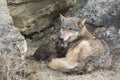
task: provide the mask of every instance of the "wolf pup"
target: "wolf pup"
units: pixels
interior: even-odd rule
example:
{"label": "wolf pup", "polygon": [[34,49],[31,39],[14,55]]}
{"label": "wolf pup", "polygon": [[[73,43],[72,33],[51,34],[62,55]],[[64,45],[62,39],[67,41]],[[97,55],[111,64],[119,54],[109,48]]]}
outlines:
{"label": "wolf pup", "polygon": [[50,36],[48,44],[43,45],[38,48],[33,55],[34,58],[39,61],[40,60],[45,61],[49,61],[53,58],[57,57],[61,58],[59,57],[64,57],[67,50],[67,45],[64,45],[64,42],[59,39],[58,35],[54,35],[56,34]]}
{"label": "wolf pup", "polygon": [[74,72],[79,73],[83,73],[92,72],[94,70],[102,68],[106,69],[110,67],[111,65],[112,56],[110,55],[110,51],[108,46],[105,41],[98,39],[90,33],[87,29],[85,25],[86,18],[81,19],[74,17],[69,17],[67,18],[62,15],[60,15],[61,23],[62,21],[60,32],[60,37],[66,42],[70,43],[70,45],[67,53],[65,57],[61,58],[56,58],[52,59],[50,63],[48,65],[51,69],[60,71],[65,72],[70,72],[70,73]]}
{"label": "wolf pup", "polygon": [[48,60],[48,61],[52,59],[53,58],[57,57],[57,53],[56,48],[58,40],[58,36],[56,35],[51,35],[49,39],[49,40],[48,44],[45,44],[41,46],[37,49],[33,55],[33,56],[36,60],[40,60],[44,61]]}

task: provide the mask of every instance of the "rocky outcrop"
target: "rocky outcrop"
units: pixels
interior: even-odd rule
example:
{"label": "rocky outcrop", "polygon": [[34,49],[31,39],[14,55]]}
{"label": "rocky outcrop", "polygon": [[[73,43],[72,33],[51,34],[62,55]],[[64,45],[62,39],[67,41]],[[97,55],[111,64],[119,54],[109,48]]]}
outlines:
{"label": "rocky outcrop", "polygon": [[94,32],[95,36],[96,36],[101,39],[104,39],[106,42],[107,40],[107,42],[109,45],[111,49],[110,48],[112,54],[113,53],[118,53],[119,55],[120,51],[120,28],[119,28],[115,26],[105,26],[103,27],[98,30],[97,30]]}
{"label": "rocky outcrop", "polygon": [[71,13],[71,15],[78,16],[86,16],[87,18],[87,22],[91,23],[97,26],[109,25],[116,26],[120,25],[120,19],[119,21],[120,15],[120,0],[84,0],[82,5],[76,9]]}
{"label": "rocky outcrop", "polygon": [[53,27],[49,30],[45,30],[50,28],[48,27],[51,27],[51,24],[53,20],[54,20],[56,16],[57,17],[59,13],[62,13],[66,11],[76,3],[76,0],[7,0],[8,2],[9,7],[11,15],[12,15],[15,25],[15,26],[19,28],[22,33],[26,36],[34,36],[32,35],[37,34],[33,37],[36,38],[40,37],[38,38],[40,38],[46,34],[44,33],[47,33],[54,32],[54,28]]}
{"label": "rocky outcrop", "polygon": [[4,54],[7,55],[9,53],[13,53],[11,52],[17,51],[21,53],[25,53],[27,50],[27,44],[25,38],[22,36],[17,28],[15,28],[11,17],[9,13],[9,11],[7,5],[6,0],[0,0],[0,54]]}
{"label": "rocky outcrop", "polygon": [[9,10],[8,9],[6,0],[0,0],[0,80],[16,80],[19,78],[15,76],[18,76],[16,75],[19,70],[19,67],[21,67],[21,63],[23,62],[25,53],[26,53],[27,49],[27,44],[25,39],[24,36],[21,35],[19,29],[15,28],[14,25],[13,21],[9,13]]}

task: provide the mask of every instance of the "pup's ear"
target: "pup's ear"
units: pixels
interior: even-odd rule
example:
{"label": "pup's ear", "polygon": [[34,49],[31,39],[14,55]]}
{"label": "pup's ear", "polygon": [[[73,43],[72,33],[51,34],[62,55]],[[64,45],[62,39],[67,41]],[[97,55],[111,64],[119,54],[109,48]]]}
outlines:
{"label": "pup's ear", "polygon": [[55,35],[51,35],[49,39],[49,41],[53,42],[57,42],[58,40],[58,36],[54,34]]}
{"label": "pup's ear", "polygon": [[65,17],[61,14],[59,14],[60,16],[61,21],[65,21],[63,20],[67,17]]}

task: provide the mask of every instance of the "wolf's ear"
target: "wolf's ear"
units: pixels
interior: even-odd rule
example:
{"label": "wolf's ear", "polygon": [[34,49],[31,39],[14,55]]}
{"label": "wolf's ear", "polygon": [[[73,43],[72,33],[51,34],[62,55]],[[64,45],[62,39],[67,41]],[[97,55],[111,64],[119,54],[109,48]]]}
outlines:
{"label": "wolf's ear", "polygon": [[86,20],[86,17],[85,17],[81,20],[81,24],[84,25]]}
{"label": "wolf's ear", "polygon": [[84,24],[85,26],[86,17],[84,17],[81,19],[80,20],[78,23],[79,27],[81,28],[85,27]]}
{"label": "wolf's ear", "polygon": [[80,24],[84,25],[86,20],[86,17],[82,18],[82,19],[74,17],[75,18],[73,18],[75,22],[77,22],[80,26]]}
{"label": "wolf's ear", "polygon": [[49,41],[54,42],[54,41],[57,42],[58,40],[58,36],[56,35],[51,35],[49,39]]}
{"label": "wolf's ear", "polygon": [[65,21],[63,20],[67,17],[65,17],[61,14],[59,14],[60,16],[61,21]]}

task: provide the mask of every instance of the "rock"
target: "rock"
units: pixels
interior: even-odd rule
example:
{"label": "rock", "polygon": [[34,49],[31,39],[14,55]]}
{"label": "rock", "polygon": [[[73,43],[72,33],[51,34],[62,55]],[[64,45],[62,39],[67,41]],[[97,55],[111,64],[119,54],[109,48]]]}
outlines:
{"label": "rock", "polygon": [[21,35],[19,29],[15,28],[13,22],[12,18],[9,13],[9,10],[8,9],[6,0],[0,0],[0,80],[7,80],[7,79],[11,80],[15,80],[20,79],[20,75],[19,78],[17,74],[19,72],[17,71],[21,71],[19,69],[23,70],[21,68],[23,65],[25,60],[24,59],[25,54],[27,50],[27,44],[25,39],[24,36]]}
{"label": "rock", "polygon": [[[23,34],[27,36],[29,35],[33,35],[38,33],[41,34],[41,32],[45,29],[49,29],[47,28],[51,26],[50,25],[55,17],[58,16],[58,15],[61,11],[62,13],[69,9],[71,7],[76,3],[76,0],[7,0],[8,2],[9,7],[11,15],[12,15],[16,28],[17,26]],[[40,37],[44,35],[39,35],[41,36],[37,36]],[[44,31],[43,34],[45,33]],[[53,30],[52,31],[53,33]]]}
{"label": "rock", "polygon": [[25,3],[29,1],[30,2],[35,2],[39,0],[7,0],[8,4],[18,4]]}
{"label": "rock", "polygon": [[17,28],[15,28],[11,17],[9,13],[7,5],[6,0],[1,0],[0,3],[0,54],[6,54],[4,55],[11,53],[15,51],[17,51],[21,53],[25,53],[27,50],[27,44],[25,38],[22,36]]}
{"label": "rock", "polygon": [[76,9],[73,11],[72,11],[71,15],[76,16],[86,16],[87,18],[87,22],[90,23],[91,23],[97,26],[107,25],[118,26],[120,25],[120,19],[119,21],[120,17],[120,0],[84,0],[81,6],[80,6]]}
{"label": "rock", "polygon": [[95,36],[99,37],[97,38],[103,39],[108,43],[111,49],[111,52],[114,53],[118,53],[119,55],[120,51],[120,29],[116,27],[112,26],[106,26],[108,27],[105,26],[103,27],[98,30],[97,30],[94,32]]}

